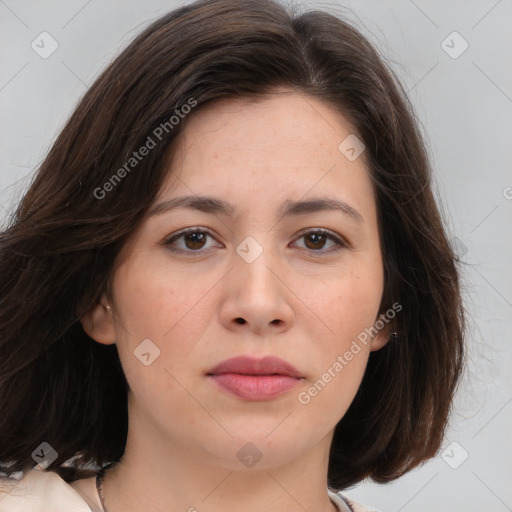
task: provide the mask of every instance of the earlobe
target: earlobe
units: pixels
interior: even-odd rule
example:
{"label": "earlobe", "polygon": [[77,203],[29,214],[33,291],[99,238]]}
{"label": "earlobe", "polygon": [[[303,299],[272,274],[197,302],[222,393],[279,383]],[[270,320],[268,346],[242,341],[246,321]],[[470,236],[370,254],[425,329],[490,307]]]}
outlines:
{"label": "earlobe", "polygon": [[102,299],[90,310],[80,318],[80,322],[84,330],[91,338],[100,343],[105,344],[114,344],[116,341],[116,330],[111,307],[102,296]]}
{"label": "earlobe", "polygon": [[397,338],[397,332],[392,332],[390,333],[380,333],[374,337],[371,343],[371,351],[377,351],[385,346],[389,343],[395,343]]}

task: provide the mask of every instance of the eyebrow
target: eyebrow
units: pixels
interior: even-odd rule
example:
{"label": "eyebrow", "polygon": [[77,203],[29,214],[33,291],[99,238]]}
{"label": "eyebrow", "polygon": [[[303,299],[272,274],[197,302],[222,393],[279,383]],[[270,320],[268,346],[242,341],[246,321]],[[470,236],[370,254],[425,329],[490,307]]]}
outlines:
{"label": "eyebrow", "polygon": [[[188,195],[170,199],[157,204],[150,209],[148,216],[160,215],[177,208],[195,209],[208,214],[222,214],[230,217],[234,217],[236,212],[235,206],[223,200],[207,196]],[[360,223],[364,222],[362,215],[355,209],[343,201],[324,197],[300,201],[285,200],[277,212],[282,216],[293,216],[304,215],[327,210],[340,211],[348,217]]]}

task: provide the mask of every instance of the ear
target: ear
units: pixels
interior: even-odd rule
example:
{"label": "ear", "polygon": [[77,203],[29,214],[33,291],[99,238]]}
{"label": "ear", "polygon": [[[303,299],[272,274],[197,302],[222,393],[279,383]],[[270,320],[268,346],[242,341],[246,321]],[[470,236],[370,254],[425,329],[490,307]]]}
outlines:
{"label": "ear", "polygon": [[387,328],[380,331],[372,338],[370,349],[372,351],[376,351],[382,348],[388,344],[388,343],[393,341],[397,334],[390,329]]}
{"label": "ear", "polygon": [[116,341],[116,330],[112,310],[105,295],[103,295],[97,304],[80,318],[80,322],[85,332],[96,341],[105,345],[114,344]]}

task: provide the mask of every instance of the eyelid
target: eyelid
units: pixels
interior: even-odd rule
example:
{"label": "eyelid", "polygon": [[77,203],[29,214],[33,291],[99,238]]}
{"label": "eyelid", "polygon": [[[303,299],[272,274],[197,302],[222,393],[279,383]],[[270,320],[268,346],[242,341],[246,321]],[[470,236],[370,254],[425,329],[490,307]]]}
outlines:
{"label": "eyelid", "polygon": [[[193,227],[185,228],[169,235],[165,237],[163,241],[164,245],[167,245],[174,241],[182,236],[192,233],[198,232],[203,233],[203,232],[207,234],[216,240],[216,234],[210,229],[206,227],[198,226]],[[189,252],[200,252],[198,251],[186,251]]]}
{"label": "eyelid", "polygon": [[311,227],[301,230],[299,233],[294,239],[294,242],[298,240],[306,235],[311,233],[316,234],[324,235],[329,240],[333,241],[337,247],[326,250],[314,250],[305,248],[304,250],[309,254],[321,256],[331,254],[336,252],[342,249],[351,249],[351,245],[349,243],[344,237],[333,232],[325,228],[318,228]]}
{"label": "eyelid", "polygon": [[[294,242],[307,235],[312,233],[326,236],[326,238],[334,242],[337,246],[337,247],[326,250],[315,250],[303,248],[303,250],[310,254],[317,255],[329,254],[342,249],[350,249],[351,247],[347,240],[342,236],[335,233],[327,229],[323,228],[308,227],[300,231],[295,237],[293,241]],[[185,228],[171,234],[164,238],[163,243],[166,246],[185,235],[198,232],[201,233],[205,233],[218,242],[216,234],[209,228],[201,226],[195,226],[193,227]],[[175,248],[172,248],[171,251],[179,253],[198,254],[205,252],[205,249],[193,250],[187,250]]]}
{"label": "eyelid", "polygon": [[296,240],[307,234],[311,233],[322,234],[329,238],[334,240],[347,247],[349,246],[348,241],[342,236],[332,231],[325,228],[317,227],[318,228],[312,227],[308,227],[310,228],[305,228],[299,232],[295,239]]}

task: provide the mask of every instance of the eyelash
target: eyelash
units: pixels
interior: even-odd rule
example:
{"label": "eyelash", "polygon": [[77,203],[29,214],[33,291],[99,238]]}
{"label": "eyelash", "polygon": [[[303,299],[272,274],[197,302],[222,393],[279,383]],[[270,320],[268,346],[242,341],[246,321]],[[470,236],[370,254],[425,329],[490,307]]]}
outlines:
{"label": "eyelash", "polygon": [[[337,247],[326,250],[321,250],[303,249],[308,253],[314,255],[336,252],[344,248],[348,248],[348,244],[344,240],[333,234],[329,231],[321,228],[317,228],[302,233],[296,240],[312,234],[323,235],[328,239],[336,243]],[[212,232],[207,228],[195,227],[193,228],[188,228],[175,234],[171,235],[164,240],[164,245],[168,246],[169,250],[176,253],[189,253],[193,254],[195,253],[199,254],[206,251],[202,249],[196,250],[184,249],[180,249],[169,247],[173,242],[190,234],[197,233],[206,234],[213,238],[215,238]]]}

